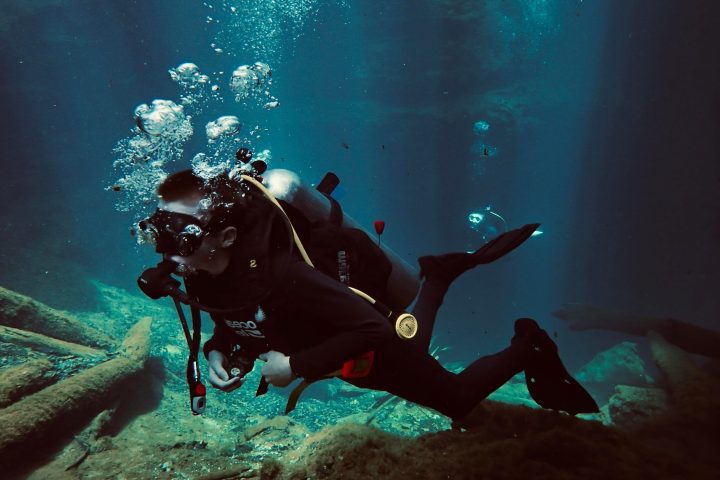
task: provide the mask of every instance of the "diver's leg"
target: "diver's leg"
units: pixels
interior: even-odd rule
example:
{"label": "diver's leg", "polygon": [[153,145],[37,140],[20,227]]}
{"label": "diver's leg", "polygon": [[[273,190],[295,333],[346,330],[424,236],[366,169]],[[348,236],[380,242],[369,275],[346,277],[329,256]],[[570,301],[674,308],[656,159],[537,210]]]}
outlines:
{"label": "diver's leg", "polygon": [[399,340],[389,348],[376,352],[375,361],[369,377],[347,380],[358,386],[386,391],[412,402],[432,408],[455,420],[462,420],[484,399],[518,373],[525,370],[529,392],[536,402],[546,408],[572,413],[597,412],[597,405],[582,387],[567,373],[557,353],[557,348],[545,331],[539,328],[535,322],[529,319],[519,319],[515,325],[516,333],[509,347],[497,353],[479,358],[458,374],[447,371],[436,359],[407,342]]}
{"label": "diver's leg", "polygon": [[460,374],[456,374],[445,369],[435,358],[404,341],[399,341],[389,349],[376,353],[374,364],[369,377],[347,380],[360,387],[383,390],[407,400],[436,410],[454,420],[461,420],[482,400],[523,369],[529,356],[530,342],[525,339],[520,339],[504,350],[493,355],[483,357],[475,361]]}
{"label": "diver's leg", "polygon": [[464,398],[464,391],[457,375],[447,370],[434,358],[426,352],[421,351],[406,341],[398,341],[392,348],[376,351],[374,363],[370,373],[367,377],[344,380],[359,387],[385,391],[411,402],[433,409],[453,419],[463,418],[469,409],[469,401]]}
{"label": "diver's leg", "polygon": [[432,336],[438,310],[442,304],[444,297],[450,285],[433,278],[426,278],[421,285],[420,292],[411,312],[417,320],[418,324],[418,330],[415,336],[408,341],[420,351],[424,353],[428,352]]}
{"label": "diver's leg", "polygon": [[411,312],[416,318],[418,322],[418,331],[415,337],[409,341],[422,352],[427,352],[429,347],[438,310],[450,285],[458,276],[480,264],[490,263],[508,253],[528,239],[540,224],[529,224],[520,228],[509,231],[488,242],[473,253],[458,252],[434,256],[425,256],[418,259],[421,269],[421,277],[425,278],[414,306]]}

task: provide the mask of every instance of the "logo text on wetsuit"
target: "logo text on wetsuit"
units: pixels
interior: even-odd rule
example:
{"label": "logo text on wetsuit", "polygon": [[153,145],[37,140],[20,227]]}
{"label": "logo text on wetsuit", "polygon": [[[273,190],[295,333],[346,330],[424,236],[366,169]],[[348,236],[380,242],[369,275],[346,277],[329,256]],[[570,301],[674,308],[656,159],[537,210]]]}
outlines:
{"label": "logo text on wetsuit", "polygon": [[254,321],[241,321],[225,319],[226,324],[236,335],[240,336],[258,338],[265,338],[265,337],[257,325],[265,321],[266,317],[265,312],[259,305],[254,315]]}
{"label": "logo text on wetsuit", "polygon": [[231,328],[236,335],[241,336],[257,338],[266,338],[263,334],[258,328],[257,324],[253,321],[245,321],[247,322],[229,320],[225,319],[225,322],[228,327]]}

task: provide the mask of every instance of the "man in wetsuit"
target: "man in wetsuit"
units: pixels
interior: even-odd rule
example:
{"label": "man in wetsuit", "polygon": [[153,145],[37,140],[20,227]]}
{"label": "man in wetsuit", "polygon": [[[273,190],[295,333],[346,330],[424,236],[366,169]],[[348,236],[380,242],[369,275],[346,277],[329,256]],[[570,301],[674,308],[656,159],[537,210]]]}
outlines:
{"label": "man in wetsuit", "polygon": [[[598,410],[594,402],[566,372],[550,337],[532,319],[517,319],[511,344],[500,352],[477,359],[458,375],[448,371],[427,352],[435,317],[450,284],[458,276],[478,264],[492,261],[524,241],[538,225],[530,225],[513,232],[523,238],[513,243],[510,237],[496,239],[475,252],[426,257],[419,259],[424,279],[413,313],[419,321],[418,335],[409,340],[399,338],[384,316],[340,282],[308,266],[287,244],[286,220],[274,206],[224,174],[205,182],[188,170],[170,176],[157,188],[160,200],[157,212],[148,219],[146,227],[154,229],[157,249],[172,264],[176,274],[184,276],[189,296],[214,310],[215,332],[203,349],[208,359],[210,383],[226,392],[239,386],[257,358],[264,362],[261,373],[266,382],[283,388],[298,377],[313,381],[339,369],[348,360],[374,351],[374,361],[368,375],[345,380],[361,387],[382,390],[436,410],[456,420],[462,419],[482,400],[516,374],[525,370],[531,395],[543,407],[574,413]],[[240,367],[234,376],[228,371],[231,353]]]}

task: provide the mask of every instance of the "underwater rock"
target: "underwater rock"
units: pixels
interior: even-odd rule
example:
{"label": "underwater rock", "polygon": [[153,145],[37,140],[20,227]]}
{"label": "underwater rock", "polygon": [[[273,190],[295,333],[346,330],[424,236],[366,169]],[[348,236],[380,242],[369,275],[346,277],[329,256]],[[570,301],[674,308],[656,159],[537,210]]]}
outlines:
{"label": "underwater rock", "polygon": [[4,288],[0,286],[0,323],[7,326],[35,332],[55,338],[88,346],[102,348],[112,347],[115,342],[103,332],[83,324],[73,317],[34,300],[28,297]]}
{"label": "underwater rock", "polygon": [[694,364],[684,351],[678,347],[669,343],[663,336],[652,330],[647,334],[654,361],[663,374],[675,403],[681,403],[708,396],[710,386],[716,386],[717,382],[707,373]]}
{"label": "underwater rock", "polygon": [[703,365],[703,370],[709,374],[715,377],[720,378],[720,359],[716,358],[715,359],[711,359]]}
{"label": "underwater rock", "polygon": [[635,440],[640,444],[658,449],[668,461],[686,463],[685,468],[689,471],[684,474],[673,474],[673,478],[716,478],[720,468],[718,433],[720,429],[720,381],[696,366],[683,350],[669,343],[658,333],[652,331],[647,334],[653,358],[664,377],[668,395],[668,408],[647,421],[634,426],[631,431]]}
{"label": "underwater rock", "polygon": [[277,416],[277,417],[262,420],[255,425],[248,428],[242,433],[245,440],[252,448],[253,456],[264,457],[271,455],[275,456],[280,455],[291,449],[297,448],[310,433],[305,426],[296,422],[288,416]]}
{"label": "underwater rock", "polygon": [[661,388],[651,388],[623,385],[616,385],[615,392],[610,398],[608,402],[608,413],[613,425],[620,427],[628,427],[637,425],[638,423],[645,422],[651,419],[668,408],[668,402],[667,395]]}
{"label": "underwater rock", "polygon": [[21,365],[0,370],[0,408],[3,408],[24,397],[43,389],[56,381],[56,376],[52,369],[52,363],[45,359],[39,359],[26,362]]}
{"label": "underwater rock", "polygon": [[349,383],[342,381],[336,382],[326,382],[329,396],[332,397],[339,397],[352,398],[360,396],[368,393],[368,390],[357,387]]}
{"label": "underwater rock", "polygon": [[[82,426],[98,413],[109,406],[122,392],[122,382],[133,374],[143,369],[150,350],[149,338],[151,319],[145,318],[137,323],[128,333],[117,357],[80,373],[21,400],[0,411],[0,467],[7,469],[11,466],[5,463],[11,458],[22,458],[27,461],[34,456],[43,456],[52,451],[54,444],[63,439],[75,428]],[[39,442],[44,448],[40,451],[36,448]],[[19,462],[15,461],[13,466],[17,467]]]}
{"label": "underwater rock", "polygon": [[477,429],[446,431],[428,434],[416,439],[392,435],[368,426],[345,423],[326,428],[307,438],[303,445],[276,461],[268,461],[263,465],[261,478],[271,479],[310,478],[380,478],[384,479],[433,478],[473,479],[480,478],[545,478],[549,479],[590,478],[667,478],[666,472],[671,471],[681,479],[686,471],[684,462],[670,463],[661,456],[656,456],[624,434],[595,422],[584,421],[565,415],[490,402],[488,410],[481,425]]}
{"label": "underwater rock", "polygon": [[532,408],[539,408],[536,402],[531,398],[528,390],[526,384],[524,373],[520,373],[509,380],[494,392],[489,395],[488,399],[514,405],[523,405]]}
{"label": "underwater rock", "polygon": [[577,372],[575,379],[588,389],[595,399],[600,403],[604,403],[614,394],[616,385],[621,385],[645,387],[655,384],[654,380],[646,371],[645,363],[637,351],[637,344],[625,341],[598,354]]}

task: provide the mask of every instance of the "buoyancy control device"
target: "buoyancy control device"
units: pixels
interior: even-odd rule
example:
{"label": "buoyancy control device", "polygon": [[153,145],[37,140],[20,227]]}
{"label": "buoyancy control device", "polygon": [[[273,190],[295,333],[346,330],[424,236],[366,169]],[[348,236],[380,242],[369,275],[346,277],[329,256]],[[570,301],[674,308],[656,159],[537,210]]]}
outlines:
{"label": "buoyancy control device", "polygon": [[[276,199],[291,206],[286,212],[293,224],[299,231],[300,238],[307,249],[310,257],[317,268],[332,275],[333,265],[340,264],[336,267],[338,271],[334,276],[344,283],[361,290],[394,309],[403,309],[408,307],[417,294],[420,283],[419,273],[386,245],[372,240],[372,235],[349,216],[343,212],[339,205],[330,195],[339,181],[334,174],[328,173],[317,187],[313,187],[292,171],[284,169],[273,169],[263,173],[263,184]],[[322,249],[322,245],[314,250],[320,254],[313,255],[313,246],[329,236],[324,234],[322,228],[341,227],[334,230],[347,237],[346,242],[351,246],[345,254],[357,256],[360,264],[369,264],[368,270],[382,270],[385,262],[389,265],[389,273],[382,286],[385,290],[381,292],[376,283],[365,281],[361,274],[358,279],[359,285],[353,283],[353,271],[347,272],[349,279],[343,278],[342,263],[337,261],[337,255]],[[308,239],[303,238],[303,233],[302,219],[298,219],[296,212],[301,213],[310,224]],[[382,273],[366,273],[368,277],[381,277]],[[382,282],[383,278],[374,278]],[[356,250],[352,251],[354,245]]]}

